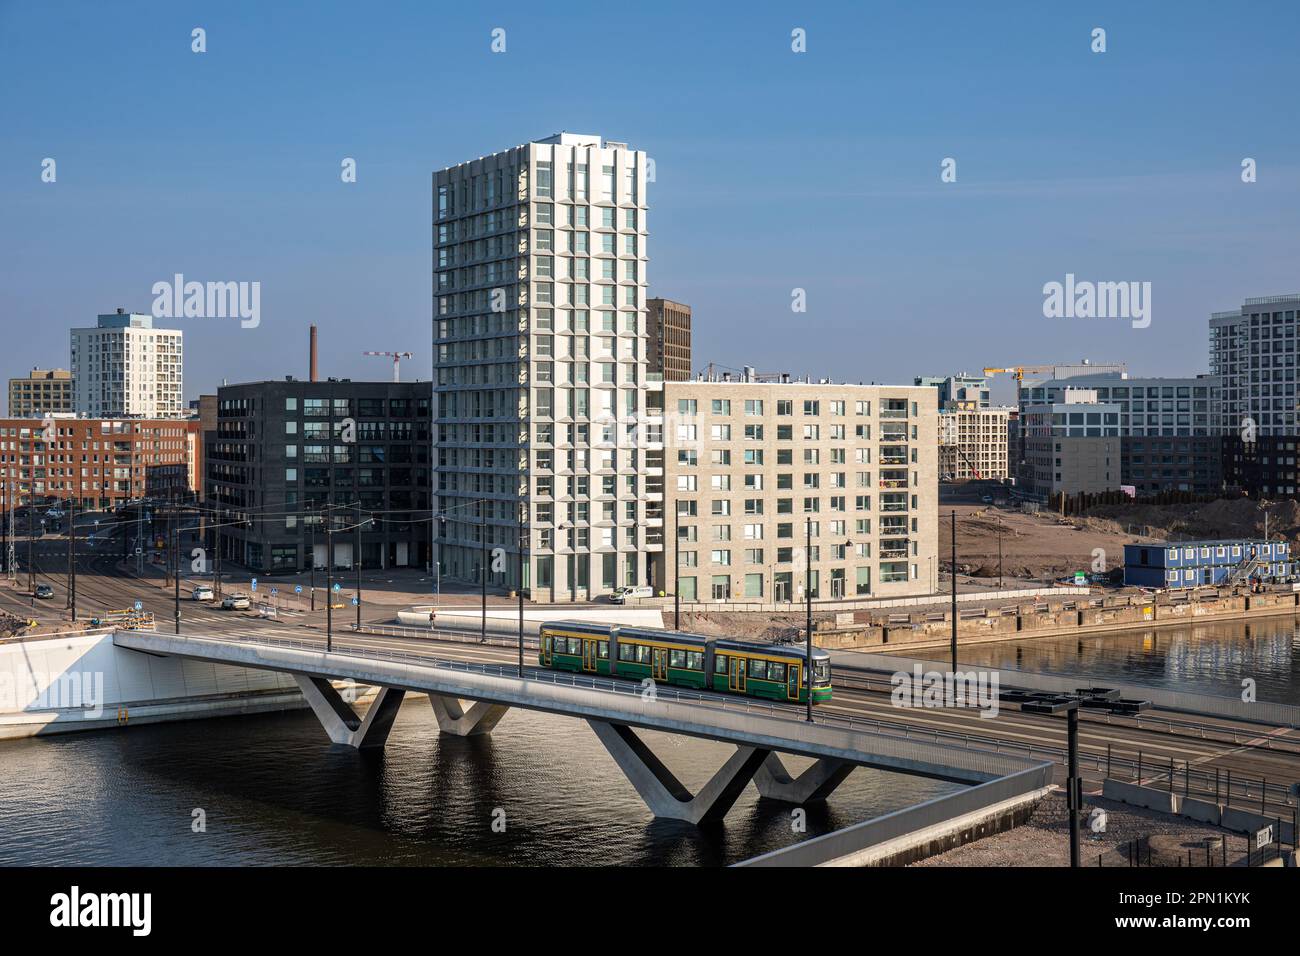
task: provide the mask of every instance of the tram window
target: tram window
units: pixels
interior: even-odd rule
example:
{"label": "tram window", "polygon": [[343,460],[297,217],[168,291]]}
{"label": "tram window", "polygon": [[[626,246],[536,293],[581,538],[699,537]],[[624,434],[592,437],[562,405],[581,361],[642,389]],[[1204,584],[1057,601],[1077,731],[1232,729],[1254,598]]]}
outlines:
{"label": "tram window", "polygon": [[652,655],[650,646],[638,644],[636,646],[636,662],[644,664],[650,664]]}
{"label": "tram window", "polygon": [[578,638],[569,638],[568,643],[569,653],[573,655],[580,655],[582,652],[582,641]]}
{"label": "tram window", "polygon": [[669,654],[669,666],[680,669],[685,668],[686,662],[686,652],[678,649],[670,649]]}
{"label": "tram window", "polygon": [[777,662],[768,662],[768,679],[777,682],[784,682],[786,678],[786,664]]}
{"label": "tram window", "polygon": [[727,673],[728,667],[728,662],[729,658],[725,655],[715,655],[715,673],[719,674],[723,674]]}
{"label": "tram window", "polygon": [[757,679],[766,679],[766,661],[759,659],[749,659],[749,677]]}
{"label": "tram window", "polygon": [[636,660],[636,649],[637,645],[625,642],[620,642],[618,646],[618,659],[621,661],[632,662]]}
{"label": "tram window", "polygon": [[602,659],[608,659],[609,655],[609,641],[599,641],[597,647],[598,657]]}
{"label": "tram window", "polygon": [[698,671],[703,671],[704,667],[703,663],[704,657],[703,652],[691,651],[686,654],[686,665],[687,669]]}

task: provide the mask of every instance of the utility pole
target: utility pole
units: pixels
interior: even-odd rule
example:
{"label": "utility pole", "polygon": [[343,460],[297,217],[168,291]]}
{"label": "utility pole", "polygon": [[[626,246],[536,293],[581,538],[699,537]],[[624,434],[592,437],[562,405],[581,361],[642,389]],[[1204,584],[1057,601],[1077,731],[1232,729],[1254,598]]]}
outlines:
{"label": "utility pole", "polygon": [[1082,781],[1079,776],[1078,763],[1078,701],[1067,711],[1067,733],[1068,765],[1067,780],[1070,833],[1070,864],[1072,868],[1080,868],[1079,825],[1079,818],[1082,807]]}
{"label": "utility pole", "polygon": [[523,587],[525,562],[525,509],[522,505],[519,510],[520,525],[518,539],[518,556],[519,578],[517,583],[518,603],[518,676],[523,679],[524,673],[524,591]]}
{"label": "utility pole", "polygon": [[332,557],[333,553],[332,542],[332,527],[328,510],[322,508],[322,518],[326,522],[325,527],[327,551],[326,561],[327,581],[326,599],[327,611],[327,653],[332,652],[332,608],[333,600]]}
{"label": "utility pole", "polygon": [[998,538],[998,566],[999,590],[1003,589],[1003,562],[1002,539],[1003,532],[999,527]]}
{"label": "utility pole", "polygon": [[679,529],[680,519],[680,514],[677,508],[676,502],[674,502],[674,536],[675,540],[674,557],[674,571],[673,575],[675,604],[674,615],[674,630],[680,630],[680,533]]}
{"label": "utility pole", "polygon": [[479,524],[481,544],[481,565],[480,569],[481,581],[482,613],[480,643],[486,643],[487,586],[488,556],[485,509],[485,502],[481,499],[478,503],[479,513]]}
{"label": "utility pole", "polygon": [[34,547],[35,524],[34,515],[35,507],[29,503],[28,514],[29,518],[28,537],[28,583],[32,598],[32,606],[35,607],[35,580]]}
{"label": "utility pole", "polygon": [[75,501],[70,499],[68,507],[68,606],[71,611],[71,620],[75,623],[77,618],[76,595],[75,543],[76,537],[75,529],[76,505]]}
{"label": "utility pole", "polygon": [[310,579],[310,610],[314,612],[315,608],[315,576],[314,539],[315,533],[314,524],[309,527],[309,557]]}
{"label": "utility pole", "polygon": [[952,551],[951,584],[951,673],[955,675],[957,671],[957,569],[956,534],[956,514],[955,509],[951,511],[951,547]]}
{"label": "utility pole", "polygon": [[807,699],[806,718],[807,722],[813,723],[812,694],[813,640],[812,594],[811,583],[811,542],[812,538],[811,525],[811,517],[806,519],[805,585],[806,596],[806,657]]}
{"label": "utility pole", "polygon": [[179,635],[181,631],[180,586],[180,544],[181,530],[179,521],[174,529],[174,545],[175,565],[173,569],[174,601],[174,632]]}
{"label": "utility pole", "polygon": [[356,629],[359,633],[361,626],[361,595],[362,591],[361,572],[361,513],[360,504],[358,503],[356,509],[357,522],[356,527],[356,549],[355,560],[356,582]]}

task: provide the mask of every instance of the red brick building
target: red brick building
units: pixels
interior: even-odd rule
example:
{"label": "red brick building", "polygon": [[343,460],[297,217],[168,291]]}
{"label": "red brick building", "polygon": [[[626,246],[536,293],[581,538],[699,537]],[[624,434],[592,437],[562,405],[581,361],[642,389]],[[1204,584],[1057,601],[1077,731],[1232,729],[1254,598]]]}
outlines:
{"label": "red brick building", "polygon": [[197,491],[202,471],[200,422],[196,419],[93,419],[58,417],[50,419],[0,419],[0,494],[5,506],[22,504],[75,500],[81,509],[106,509],[128,500],[145,496],[186,498]]}

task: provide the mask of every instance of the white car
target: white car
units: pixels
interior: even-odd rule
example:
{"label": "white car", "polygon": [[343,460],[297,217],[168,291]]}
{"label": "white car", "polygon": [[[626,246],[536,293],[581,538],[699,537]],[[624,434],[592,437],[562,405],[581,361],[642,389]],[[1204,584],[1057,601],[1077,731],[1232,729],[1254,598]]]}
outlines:
{"label": "white car", "polygon": [[613,603],[622,604],[631,599],[648,597],[652,597],[654,593],[653,587],[645,586],[623,586],[616,589],[611,595],[610,599]]}
{"label": "white car", "polygon": [[196,587],[192,590],[191,597],[193,601],[211,601],[215,599],[215,594],[212,588],[206,585],[201,585]]}

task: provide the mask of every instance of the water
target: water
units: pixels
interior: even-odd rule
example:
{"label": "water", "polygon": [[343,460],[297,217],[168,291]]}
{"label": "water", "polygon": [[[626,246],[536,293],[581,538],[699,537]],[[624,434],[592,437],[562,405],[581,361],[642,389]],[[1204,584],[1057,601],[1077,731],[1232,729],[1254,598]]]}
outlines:
{"label": "water", "polygon": [[[427,700],[406,700],[384,751],[371,753],[330,746],[310,712],[199,721],[0,742],[0,864],[185,865],[356,864],[381,865],[723,865],[954,790],[955,785],[858,768],[821,809],[809,808],[807,835],[793,834],[789,806],[760,801],[750,786],[721,826],[703,829],[671,821],[655,821],[585,722],[512,709],[489,737],[467,739],[441,736]],[[644,738],[689,789],[697,789],[733,751],[728,745],[646,732]],[[206,832],[193,832],[194,810],[205,812]],[[505,833],[493,832],[494,810],[504,811]],[[800,770],[808,761],[787,758],[787,767]]]}
{"label": "water", "polygon": [[[1300,630],[1294,617],[1272,617],[1249,622],[1233,621],[1154,629],[1138,629],[1090,636],[1039,638],[961,647],[959,662],[993,668],[1084,675],[1101,686],[1111,681],[1218,696],[1239,697],[1244,679],[1255,680],[1258,700],[1300,705]],[[946,661],[944,648],[907,652],[907,656]]]}

